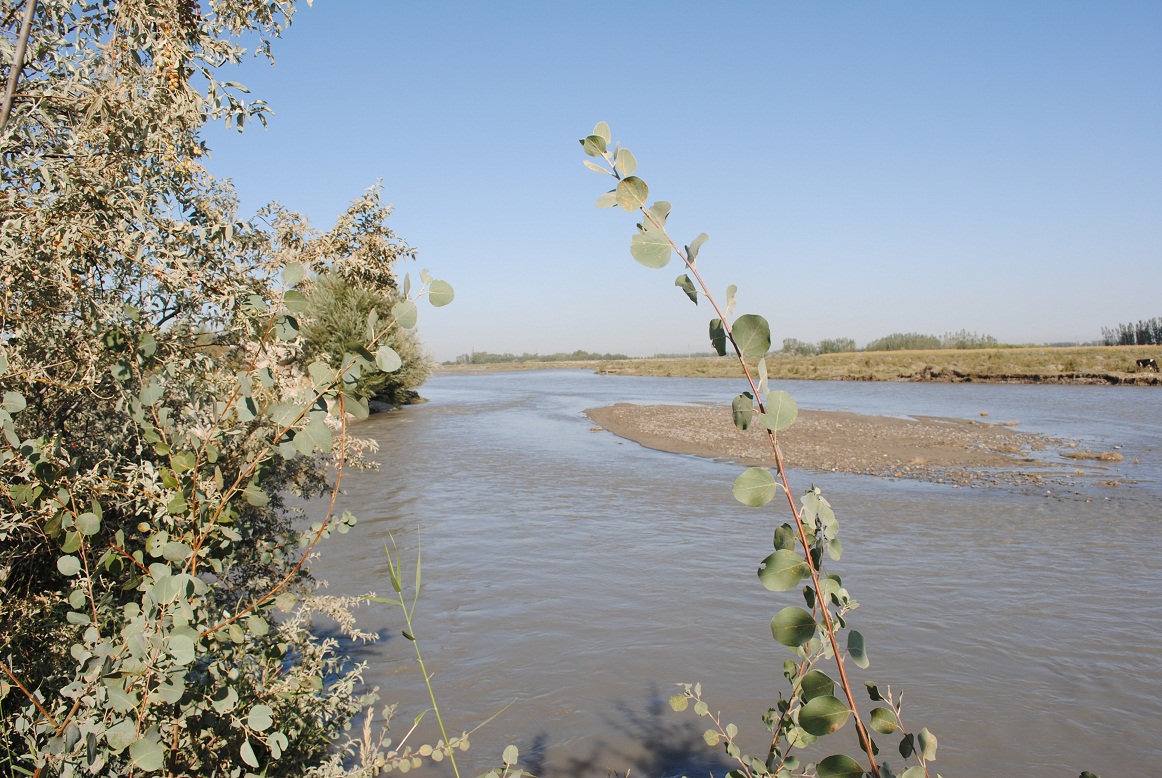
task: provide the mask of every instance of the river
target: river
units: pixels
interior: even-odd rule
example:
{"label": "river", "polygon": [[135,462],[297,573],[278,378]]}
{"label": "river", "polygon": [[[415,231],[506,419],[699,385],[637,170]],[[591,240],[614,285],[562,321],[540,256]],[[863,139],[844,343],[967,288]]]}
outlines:
{"label": "river", "polygon": [[[730,495],[737,465],[651,451],[594,428],[582,410],[618,402],[649,404],[727,402],[742,389],[738,380],[599,376],[578,370],[438,375],[422,388],[430,403],[370,418],[354,430],[381,443],[381,470],[346,475],[340,506],[360,517],[353,532],[326,541],[311,569],[337,593],[390,592],[382,548],[390,532],[410,570],[422,552],[423,585],[414,626],[449,728],[463,731],[510,705],[473,736],[462,774],[479,775],[509,742],[520,747],[522,766],[545,778],[631,772],[633,776],[723,775],[731,766],[701,741],[706,722],[665,704],[679,682],[701,682],[709,705],[740,728],[743,748],[764,755],[767,733],[759,717],[786,686],[780,668],[790,652],[770,638],[769,618],[801,597],[765,591],[754,574],[784,513],[740,506]],[[1162,392],[1148,387],[1101,387],[779,381],[806,408],[896,416],[923,415],[1020,421],[1017,429],[1076,440],[1094,450],[1120,449],[1126,460],[1109,466],[1116,488],[1087,482],[1032,489],[974,488],[830,473],[790,472],[793,489],[819,485],[841,521],[844,557],[830,566],[861,605],[849,621],[866,636],[872,666],[855,677],[906,691],[905,721],[914,731],[925,725],[940,738],[935,769],[944,775],[1076,776],[1084,768],[1108,777],[1162,775],[1162,654],[1158,636],[1162,621]],[[369,666],[366,679],[401,708],[393,730],[398,737],[429,704],[397,609],[378,604],[361,610],[361,625],[385,635],[379,643],[348,648]],[[857,753],[850,723],[828,750]],[[896,771],[895,736],[877,736]],[[420,729],[433,740],[430,714]]]}

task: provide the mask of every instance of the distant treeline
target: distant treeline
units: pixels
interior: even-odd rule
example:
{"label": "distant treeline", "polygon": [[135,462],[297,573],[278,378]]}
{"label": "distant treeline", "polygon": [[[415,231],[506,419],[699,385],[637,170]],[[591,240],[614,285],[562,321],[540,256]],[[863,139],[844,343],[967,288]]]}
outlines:
{"label": "distant treeline", "polygon": [[1136,323],[1120,324],[1113,328],[1102,328],[1102,343],[1107,346],[1126,345],[1162,345],[1162,317],[1157,317],[1147,320],[1143,320]]}
{"label": "distant treeline", "polygon": [[543,355],[526,353],[519,355],[508,353],[473,352],[461,355],[451,362],[445,364],[498,364],[532,362],[584,361],[591,360],[621,360],[630,359],[626,354],[604,354],[578,350],[571,353],[558,353]]}
{"label": "distant treeline", "polygon": [[[961,330],[955,333],[946,333],[942,336],[927,335],[918,333],[895,333],[872,341],[862,350],[867,351],[962,349],[996,348],[1001,345],[994,337]],[[854,340],[850,338],[826,339],[814,344],[790,338],[783,341],[782,352],[786,354],[808,356],[823,354],[853,352],[858,350]]]}

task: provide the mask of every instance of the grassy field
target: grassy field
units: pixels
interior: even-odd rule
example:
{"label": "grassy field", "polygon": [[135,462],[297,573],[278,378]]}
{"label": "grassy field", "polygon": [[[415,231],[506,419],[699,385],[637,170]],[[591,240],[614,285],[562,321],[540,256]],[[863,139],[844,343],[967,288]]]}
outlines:
{"label": "grassy field", "polygon": [[[793,356],[774,354],[766,356],[768,372],[772,378],[818,380],[985,382],[1162,385],[1162,378],[1153,370],[1138,368],[1135,363],[1139,358],[1153,358],[1162,364],[1162,346],[1093,347],[1044,347],[835,353],[815,356]],[[626,360],[441,366],[436,370],[451,372],[475,372],[503,370],[584,368],[604,374],[687,377],[739,377],[742,373],[734,357],[702,358],[630,359]]]}

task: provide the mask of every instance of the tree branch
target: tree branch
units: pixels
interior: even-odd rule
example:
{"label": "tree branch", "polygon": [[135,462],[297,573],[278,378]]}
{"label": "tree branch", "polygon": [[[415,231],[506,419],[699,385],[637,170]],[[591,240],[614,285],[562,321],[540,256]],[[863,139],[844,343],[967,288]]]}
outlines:
{"label": "tree branch", "polygon": [[27,45],[36,8],[37,0],[27,0],[24,17],[18,38],[13,61],[9,76],[9,80],[0,111],[0,131],[4,130],[9,120],[15,96],[17,84],[23,67]]}

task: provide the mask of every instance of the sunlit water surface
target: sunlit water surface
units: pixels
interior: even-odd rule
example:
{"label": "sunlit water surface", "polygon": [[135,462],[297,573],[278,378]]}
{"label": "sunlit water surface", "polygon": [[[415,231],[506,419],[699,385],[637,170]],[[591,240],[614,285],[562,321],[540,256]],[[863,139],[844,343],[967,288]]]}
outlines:
{"label": "sunlit water surface", "polygon": [[[326,542],[312,570],[337,593],[390,592],[382,544],[393,535],[411,571],[421,548],[423,580],[415,627],[449,728],[462,731],[511,705],[471,738],[464,774],[481,773],[510,741],[521,747],[522,765],[541,776],[604,776],[610,770],[644,776],[724,774],[731,766],[701,741],[706,721],[670,711],[666,701],[678,682],[701,681],[712,708],[740,726],[744,746],[764,754],[766,731],[759,718],[785,687],[780,668],[790,652],[770,638],[769,618],[799,596],[766,592],[754,573],[786,511],[744,508],[729,492],[739,466],[647,450],[594,428],[582,410],[617,402],[670,403],[726,402],[741,389],[736,380],[596,376],[579,370],[436,376],[422,390],[430,403],[371,418],[356,429],[381,443],[381,470],[347,475],[340,506],[361,519],[354,531]],[[872,667],[856,677],[906,691],[905,721],[916,730],[925,725],[940,738],[936,767],[945,775],[1075,776],[1084,768],[1108,777],[1162,775],[1162,654],[1157,643],[1162,620],[1162,392],[1151,388],[810,382],[782,382],[803,407],[897,416],[928,415],[1020,421],[1018,429],[1072,439],[1096,451],[1120,446],[1126,461],[1110,467],[1108,488],[1080,478],[1076,485],[1024,490],[951,488],[947,485],[792,471],[793,487],[820,486],[841,519],[844,557],[832,566],[861,605],[850,622],[866,636]],[[400,702],[397,737],[429,703],[397,610],[377,604],[362,611],[361,624],[385,636],[378,644],[350,647],[385,700]],[[827,751],[857,752],[849,725]],[[894,753],[897,737],[878,736],[885,756]],[[435,741],[430,714],[418,734]]]}

